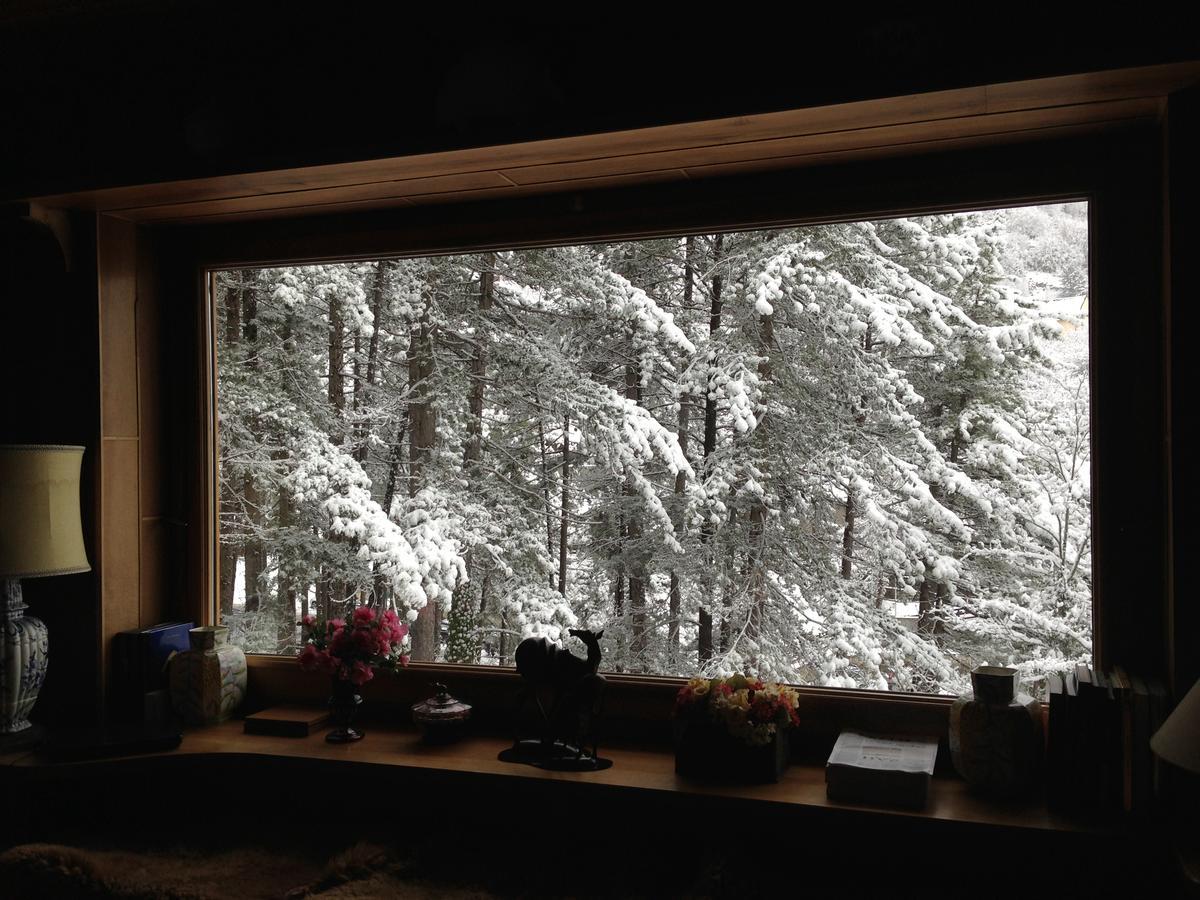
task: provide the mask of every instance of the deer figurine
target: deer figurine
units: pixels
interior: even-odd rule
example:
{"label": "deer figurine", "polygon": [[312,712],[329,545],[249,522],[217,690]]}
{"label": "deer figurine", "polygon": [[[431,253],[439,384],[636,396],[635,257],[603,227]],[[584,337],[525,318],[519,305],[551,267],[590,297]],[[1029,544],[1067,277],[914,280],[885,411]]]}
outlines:
{"label": "deer figurine", "polygon": [[[515,650],[515,662],[524,682],[517,696],[517,712],[514,718],[519,723],[521,710],[532,696],[540,715],[543,734],[539,742],[522,742],[517,735],[513,749],[534,750],[529,745],[538,743],[539,764],[553,767],[555,761],[571,760],[571,768],[596,758],[596,741],[593,725],[598,716],[606,682],[598,670],[602,655],[599,642],[604,632],[570,628],[569,634],[583,641],[587,648],[587,659],[583,660],[545,638],[527,638]],[[592,745],[591,757],[586,753],[585,746],[590,737]],[[551,698],[548,711],[542,699],[548,693]]]}

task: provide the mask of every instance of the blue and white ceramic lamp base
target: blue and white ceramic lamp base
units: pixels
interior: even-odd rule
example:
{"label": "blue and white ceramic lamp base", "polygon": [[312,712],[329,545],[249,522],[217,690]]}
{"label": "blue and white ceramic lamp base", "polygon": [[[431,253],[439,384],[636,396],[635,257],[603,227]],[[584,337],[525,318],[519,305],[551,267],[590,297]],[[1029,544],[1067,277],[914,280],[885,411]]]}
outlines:
{"label": "blue and white ceramic lamp base", "polygon": [[18,734],[32,727],[28,717],[35,704],[47,670],[48,660],[48,631],[44,623],[34,617],[25,617],[20,580],[12,578],[0,579],[3,590],[0,607],[0,735]]}

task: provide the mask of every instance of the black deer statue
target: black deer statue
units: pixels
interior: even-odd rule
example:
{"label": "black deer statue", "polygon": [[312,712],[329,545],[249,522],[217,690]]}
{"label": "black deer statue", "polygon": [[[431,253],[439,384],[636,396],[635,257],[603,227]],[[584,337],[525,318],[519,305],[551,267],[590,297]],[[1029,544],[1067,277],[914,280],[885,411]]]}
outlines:
{"label": "black deer statue", "polygon": [[[570,629],[569,634],[583,642],[587,648],[586,661],[545,638],[528,638],[520,643],[515,652],[516,667],[522,678],[513,715],[515,736],[513,747],[501,752],[499,759],[553,769],[587,771],[608,768],[612,761],[597,757],[597,722],[600,716],[606,680],[598,671],[601,658],[600,640],[604,631]],[[532,702],[540,734],[537,738],[521,739],[521,727]]]}

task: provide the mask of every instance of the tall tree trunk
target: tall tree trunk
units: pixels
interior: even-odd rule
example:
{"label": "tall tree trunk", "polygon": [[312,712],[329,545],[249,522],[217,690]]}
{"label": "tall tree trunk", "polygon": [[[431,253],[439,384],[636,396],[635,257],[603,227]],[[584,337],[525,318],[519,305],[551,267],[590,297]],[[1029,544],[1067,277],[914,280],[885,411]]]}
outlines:
{"label": "tall tree trunk", "polygon": [[[622,561],[616,568],[616,573],[614,593],[614,617],[618,622],[624,618],[626,605],[624,565]],[[625,520],[623,514],[618,518],[618,547],[624,547],[626,534]],[[616,555],[620,555],[619,549]]]}
{"label": "tall tree trunk", "polygon": [[409,494],[414,497],[422,486],[423,469],[430,456],[436,437],[436,413],[432,403],[432,387],[430,383],[434,370],[430,306],[433,297],[427,292],[419,319],[411,327],[408,354],[409,396],[408,411],[409,463]]}
{"label": "tall tree trunk", "polygon": [[[631,506],[626,529],[626,557],[630,560],[629,571],[629,592],[628,599],[631,616],[631,639],[630,650],[631,668],[635,671],[644,671],[646,663],[647,640],[646,625],[646,554],[642,542],[642,527],[641,516],[636,506]],[[642,406],[643,401],[640,379],[640,368],[636,363],[625,366],[625,397]],[[629,484],[625,485],[626,496],[636,501],[636,495]]]}
{"label": "tall tree trunk", "polygon": [[390,515],[393,501],[396,495],[396,491],[400,475],[404,465],[404,452],[405,438],[408,424],[407,420],[401,420],[397,428],[396,436],[389,453],[388,472],[385,488],[383,507],[384,511]]}
{"label": "tall tree trunk", "polygon": [[[368,344],[365,379],[365,384],[361,393],[361,403],[365,404],[371,401],[377,377],[380,336],[384,327],[385,293],[387,274],[395,263],[388,260],[383,260],[376,263],[376,267],[371,296],[372,328]],[[360,463],[366,462],[369,454],[369,443],[370,425],[363,423],[356,442],[355,457]],[[355,411],[359,412],[360,400],[359,383],[356,378]]]}
{"label": "tall tree trunk", "polygon": [[[220,582],[219,586],[220,594],[220,610],[222,619],[231,614],[234,608],[233,603],[236,585],[237,563],[240,557],[236,547],[228,538],[222,537],[220,548]],[[223,504],[229,501],[223,500]]]}
{"label": "tall tree trunk", "polygon": [[464,446],[464,465],[469,470],[482,459],[482,427],[486,380],[486,374],[489,352],[489,335],[486,325],[486,315],[493,305],[494,293],[494,273],[496,253],[488,253],[483,256],[480,277],[480,290],[478,302],[480,325],[474,332],[474,346],[470,362],[468,396],[469,417],[467,439]]}
{"label": "tall tree trunk", "polygon": [[[297,592],[295,582],[288,573],[285,560],[279,559],[277,586],[278,590],[277,607],[280,613],[278,636],[281,648],[286,648],[295,638],[295,627],[301,613],[297,613]],[[277,494],[279,532],[286,541],[294,522],[293,500],[287,488],[282,486]]]}
{"label": "tall tree trunk", "polygon": [[924,576],[921,579],[918,596],[918,632],[924,634],[932,634],[934,630],[934,623],[932,614],[933,598],[933,593],[928,577]]}
{"label": "tall tree trunk", "polygon": [[329,304],[328,354],[328,398],[334,413],[334,423],[329,437],[336,445],[342,442],[342,413],[345,405],[344,362],[344,327],[340,300],[332,297]]}
{"label": "tall tree trunk", "polygon": [[318,615],[327,621],[331,616],[332,610],[330,580],[326,568],[322,565],[319,569],[316,585],[316,602]]}
{"label": "tall tree trunk", "polygon": [[[469,367],[468,400],[468,432],[464,447],[464,473],[469,480],[473,491],[478,492],[483,445],[483,415],[489,347],[489,335],[487,315],[493,304],[495,253],[488,253],[481,256],[480,288],[477,306],[479,322],[474,334],[474,344]],[[474,579],[473,569],[475,561],[469,548],[464,555],[464,560],[469,582]],[[485,593],[481,588],[477,625],[483,627],[486,598]],[[469,594],[468,588],[460,588],[460,593]]]}
{"label": "tall tree trunk", "polygon": [[[705,478],[710,474],[717,441],[717,402],[714,394],[715,386],[713,382],[716,367],[710,364],[706,377],[706,389],[702,470]],[[714,338],[721,326],[723,277],[720,267],[722,256],[724,236],[719,234],[714,236],[712,245],[714,272],[712,280],[709,331],[710,339]],[[698,656],[701,666],[713,657],[713,616],[705,606],[699,610]],[[711,546],[715,531],[714,524],[707,520],[701,528],[701,540],[709,549],[710,557],[713,553]],[[710,585],[706,593],[711,597],[713,592]]]}
{"label": "tall tree trunk", "polygon": [[[296,584],[291,574],[293,559],[286,555],[289,547],[294,546],[291,540],[295,518],[294,501],[286,484],[280,484],[277,491],[277,529],[275,543],[278,555],[276,563],[278,573],[275,605],[278,615],[277,637],[280,650],[284,650],[296,641],[296,625],[298,621]],[[291,314],[285,318],[281,334],[281,341],[286,360],[285,365],[290,369],[294,364],[297,348],[294,336],[295,320]],[[279,449],[272,453],[273,464],[278,470],[287,465],[287,450]]]}
{"label": "tall tree trunk", "polygon": [[[236,494],[228,477],[222,477],[220,488],[220,504],[219,517],[224,527],[220,536],[219,579],[220,614],[223,618],[233,612],[233,603],[236,586],[236,571],[239,554],[239,545],[244,541],[237,537],[233,525],[236,515]],[[234,354],[241,341],[242,325],[241,316],[243,288],[228,286],[225,291],[224,300],[225,326],[224,353]]]}
{"label": "tall tree trunk", "polygon": [[[721,616],[719,623],[719,648],[722,653],[728,653],[731,643],[731,629],[733,608],[732,591],[735,583],[734,574],[736,570],[736,547],[731,541],[728,548],[728,555],[723,566],[725,576],[722,581]],[[734,534],[737,522],[737,510],[736,506],[730,506],[728,524],[730,534]]]}
{"label": "tall tree trunk", "polygon": [[[436,412],[432,402],[430,381],[434,372],[430,307],[433,301],[430,291],[426,292],[419,320],[412,325],[408,356],[410,397],[408,406],[409,460],[409,494],[414,497],[423,485],[423,471],[431,455],[436,436]],[[435,659],[440,638],[440,612],[436,601],[430,600],[419,612],[412,629],[412,660],[431,661]]]}
{"label": "tall tree trunk", "polygon": [[[682,586],[676,567],[670,569],[670,583],[668,597],[668,643],[667,654],[669,667],[673,673],[677,664],[680,647],[680,621],[682,602]],[[684,273],[682,310],[685,314],[690,311],[693,300],[694,286],[694,274],[692,260],[695,237],[687,236],[684,242]],[[691,402],[690,394],[685,393],[681,396],[677,422],[677,439],[683,458],[688,459],[688,438]],[[677,530],[682,528],[683,505],[681,498],[686,485],[686,474],[682,470],[676,474],[674,488],[679,519],[675,523]]]}
{"label": "tall tree trunk", "polygon": [[[949,603],[949,585],[940,581],[937,585],[935,605],[939,612]],[[945,625],[941,614],[934,617],[932,631],[935,636],[939,636],[945,633]]]}
{"label": "tall tree trunk", "polygon": [[248,524],[248,531],[246,543],[244,572],[245,582],[245,610],[256,611],[260,608],[261,598],[261,577],[266,567],[266,555],[262,538],[263,520],[262,497],[253,476],[247,473],[243,480],[243,501],[245,505]]}
{"label": "tall tree trunk", "polygon": [[[765,574],[766,558],[766,508],[764,495],[760,492],[754,494],[750,511],[750,545],[748,555],[748,587],[751,603],[747,632],[757,646],[766,609],[766,579]],[[759,345],[760,361],[758,371],[761,386],[764,391],[769,387],[772,377],[772,353],[775,347],[774,326],[774,312],[759,316]],[[764,458],[761,468],[768,475],[765,459],[770,454],[767,445],[770,427],[769,404],[764,404],[768,407],[762,412],[754,433],[754,443],[762,450]],[[757,669],[758,653],[756,648],[751,664]],[[770,483],[769,477],[763,480]]]}
{"label": "tall tree trunk", "polygon": [[360,410],[365,392],[363,375],[361,335],[357,329],[352,333],[352,352],[351,373],[352,387],[351,391],[352,403],[352,409],[356,414]]}
{"label": "tall tree trunk", "polygon": [[[765,550],[765,505],[760,501],[753,504],[750,511],[750,543],[747,562],[748,568],[747,578],[751,601],[751,606],[747,632],[748,636],[757,643],[761,636],[763,621],[766,609]],[[757,669],[758,652],[756,648],[752,660],[752,667]]]}
{"label": "tall tree trunk", "polygon": [[242,306],[245,287],[240,285],[236,290],[231,287],[226,289],[224,299],[225,323],[225,346],[226,352],[231,352],[239,345],[242,333]]}
{"label": "tall tree trunk", "polygon": [[510,643],[508,610],[505,604],[501,604],[501,610],[499,620],[498,649],[497,654],[500,666],[505,666],[508,662],[510,651]]}
{"label": "tall tree trunk", "polygon": [[[246,510],[247,528],[247,537],[245,545],[245,591],[247,611],[255,611],[259,609],[261,576],[266,567],[265,550],[262,539],[263,515],[263,501],[252,473],[246,473],[243,478],[242,495]],[[251,380],[257,379],[260,368],[258,353],[257,293],[252,286],[242,293],[242,338],[246,351],[245,356],[246,364]],[[260,429],[257,422],[252,422],[250,430],[255,444],[260,443]]]}
{"label": "tall tree trunk", "polygon": [[[555,558],[554,537],[554,516],[550,499],[550,480],[544,424],[543,420],[539,417],[538,422],[539,452],[540,456],[543,506],[545,520],[547,557],[551,561]],[[555,575],[551,571],[548,577],[550,589],[555,589]]]}
{"label": "tall tree trunk", "polygon": [[841,578],[846,579],[851,579],[856,510],[853,487],[852,483],[848,483],[846,494],[842,552],[841,571]]}
{"label": "tall tree trunk", "polygon": [[[396,432],[395,439],[390,448],[382,509],[390,517],[401,472],[404,465],[404,451],[407,420],[401,419]],[[377,573],[373,582],[373,604],[381,609],[387,607],[390,589],[387,579]]]}
{"label": "tall tree trunk", "polygon": [[569,526],[569,482],[570,430],[570,415],[564,415],[563,430],[561,474],[560,532],[559,537],[559,573],[558,592],[565,597],[567,584],[568,536]]}

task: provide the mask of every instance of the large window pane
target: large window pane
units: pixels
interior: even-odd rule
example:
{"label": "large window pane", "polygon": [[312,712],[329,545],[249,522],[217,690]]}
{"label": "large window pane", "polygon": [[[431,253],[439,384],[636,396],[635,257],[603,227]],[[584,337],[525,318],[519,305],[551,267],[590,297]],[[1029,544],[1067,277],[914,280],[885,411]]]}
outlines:
{"label": "large window pane", "polygon": [[337,615],[362,602],[396,607],[413,621],[412,658],[511,666],[516,642],[530,634],[568,641],[567,627],[603,628],[606,670],[677,675],[742,671],[803,684],[943,692],[962,691],[973,665],[1018,664],[1029,682],[1092,657],[1086,204],[1079,203],[640,241],[217,273],[216,311],[221,492],[221,616],[249,652],[294,653],[301,614]]}

